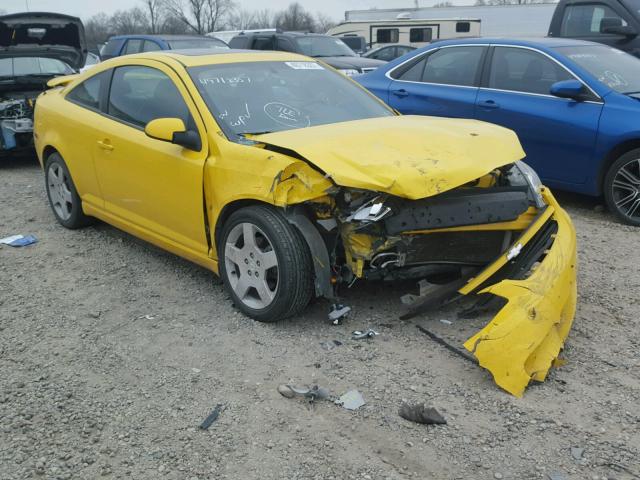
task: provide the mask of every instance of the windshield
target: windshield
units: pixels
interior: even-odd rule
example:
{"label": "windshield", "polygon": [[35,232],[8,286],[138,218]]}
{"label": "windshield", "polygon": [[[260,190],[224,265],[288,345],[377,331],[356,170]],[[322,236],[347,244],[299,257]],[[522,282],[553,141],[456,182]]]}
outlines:
{"label": "windshield", "polygon": [[212,113],[222,125],[223,129],[238,135],[250,133],[254,134],[294,129],[340,122],[393,115],[392,111],[365,91],[340,74],[327,69],[315,62],[296,61],[292,62],[249,62],[191,67],[189,72]]}
{"label": "windshield", "polygon": [[316,36],[306,36],[295,38],[301,54],[313,57],[317,57],[356,56],[356,54],[340,39],[334,37]]}
{"label": "windshield", "polygon": [[72,68],[60,60],[50,58],[32,57],[14,57],[12,58],[0,58],[0,77],[15,77],[33,75],[65,75],[74,73]]}
{"label": "windshield", "polygon": [[601,82],[616,91],[622,93],[640,93],[640,59],[621,51],[607,46],[588,45],[585,46],[557,47],[556,50],[560,52],[587,71]]}
{"label": "windshield", "polygon": [[188,39],[172,40],[168,42],[171,49],[177,50],[180,49],[228,49],[229,47],[223,42],[219,40],[211,38],[207,39],[207,38],[198,39],[200,38],[193,39]]}

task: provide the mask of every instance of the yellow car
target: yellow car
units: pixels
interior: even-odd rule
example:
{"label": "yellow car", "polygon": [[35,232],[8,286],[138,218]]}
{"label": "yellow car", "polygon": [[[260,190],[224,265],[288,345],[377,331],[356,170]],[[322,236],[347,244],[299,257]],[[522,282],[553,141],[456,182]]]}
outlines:
{"label": "yellow car", "polygon": [[464,345],[503,389],[520,396],[530,380],[543,380],[562,347],[574,317],[576,294],[576,241],[572,222],[522,159],[525,155],[513,131],[479,121],[399,115],[351,80],[323,64],[303,56],[281,52],[202,52],[194,50],[145,53],[106,61],[79,75],[55,78],[36,102],[34,135],[38,156],[45,172],[47,192],[56,219],[67,228],[78,228],[97,218],[219,273],[237,308],[255,320],[270,322],[300,313],[314,296],[328,298],[333,306],[330,315],[335,321],[349,309],[338,302],[339,288],[361,280],[420,279],[421,295],[415,296],[411,312],[437,307],[468,294],[507,300],[496,316]]}

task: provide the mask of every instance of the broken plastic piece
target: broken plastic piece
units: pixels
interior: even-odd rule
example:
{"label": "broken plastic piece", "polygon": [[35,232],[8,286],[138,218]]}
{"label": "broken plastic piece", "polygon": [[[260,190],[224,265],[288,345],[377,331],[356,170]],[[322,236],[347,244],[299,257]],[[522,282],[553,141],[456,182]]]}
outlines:
{"label": "broken plastic piece", "polygon": [[222,404],[218,404],[211,413],[199,426],[200,429],[205,430],[207,429],[218,419],[219,415],[223,409],[223,405]]}
{"label": "broken plastic piece", "polygon": [[296,387],[296,386],[281,384],[277,389],[280,394],[287,398],[293,398],[296,396],[307,398],[311,403],[318,399],[322,400],[326,400],[330,398],[330,393],[328,389],[314,385],[310,387]]}
{"label": "broken plastic piece", "polygon": [[351,307],[338,304],[332,304],[328,317],[331,322],[335,325],[341,324],[343,318],[345,318],[351,310]]}
{"label": "broken plastic piece", "polygon": [[399,410],[399,415],[405,419],[416,423],[425,424],[431,424],[442,425],[447,423],[443,416],[433,407],[427,407],[423,404],[411,405],[404,403]]}
{"label": "broken plastic piece", "polygon": [[8,245],[14,247],[21,247],[30,245],[38,242],[37,238],[32,235],[14,235],[0,239],[0,244]]}
{"label": "broken plastic piece", "polygon": [[348,410],[355,410],[366,404],[362,395],[359,391],[355,390],[350,390],[343,395],[338,399],[334,402],[337,404]]}
{"label": "broken plastic piece", "polygon": [[352,332],[352,339],[355,340],[360,340],[365,339],[372,338],[379,335],[379,332],[376,331],[370,328],[368,330],[362,331],[357,330]]}

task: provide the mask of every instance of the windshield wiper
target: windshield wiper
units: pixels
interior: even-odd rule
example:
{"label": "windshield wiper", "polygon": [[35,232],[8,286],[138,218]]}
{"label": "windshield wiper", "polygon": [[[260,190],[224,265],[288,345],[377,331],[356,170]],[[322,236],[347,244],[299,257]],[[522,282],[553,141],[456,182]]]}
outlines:
{"label": "windshield wiper", "polygon": [[640,94],[640,91],[633,91],[631,92],[626,92],[623,94],[628,95]]}
{"label": "windshield wiper", "polygon": [[268,131],[264,130],[266,131],[252,132],[246,132],[238,134],[244,137],[245,137],[248,135],[253,135],[251,136],[266,134],[273,133],[273,131]]}

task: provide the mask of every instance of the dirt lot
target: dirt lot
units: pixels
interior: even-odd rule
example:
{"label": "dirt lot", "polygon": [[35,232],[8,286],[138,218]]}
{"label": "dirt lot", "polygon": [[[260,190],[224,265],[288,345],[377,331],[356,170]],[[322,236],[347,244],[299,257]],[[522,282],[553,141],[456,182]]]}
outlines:
{"label": "dirt lot", "polygon": [[[592,200],[561,195],[579,230],[579,310],[564,353],[567,365],[552,372],[546,383],[530,387],[522,400],[509,396],[494,385],[488,373],[443,349],[415,328],[417,320],[454,336],[462,321],[451,310],[402,323],[399,299],[407,286],[357,285],[347,295],[355,312],[343,326],[331,326],[326,320],[326,304],[317,301],[302,317],[272,325],[255,323],[236,311],[213,274],[104,224],[78,231],[67,231],[56,223],[47,203],[41,172],[32,159],[0,163],[0,237],[18,233],[35,234],[41,242],[23,249],[0,246],[0,479],[48,478],[285,479],[586,479],[640,479],[640,248],[639,230],[619,225]],[[301,385],[317,383],[339,394],[356,387],[368,403],[354,413],[325,401],[310,407],[303,400],[283,398],[275,388],[286,381]],[[420,426],[401,419],[397,413],[402,400],[426,402],[440,410],[448,420],[448,426]],[[208,432],[196,428],[219,402],[227,407]],[[350,341],[350,332],[370,326],[382,333],[372,341]],[[339,339],[344,344],[328,352],[319,343]]]}

